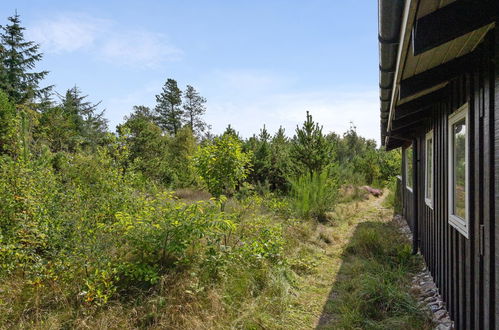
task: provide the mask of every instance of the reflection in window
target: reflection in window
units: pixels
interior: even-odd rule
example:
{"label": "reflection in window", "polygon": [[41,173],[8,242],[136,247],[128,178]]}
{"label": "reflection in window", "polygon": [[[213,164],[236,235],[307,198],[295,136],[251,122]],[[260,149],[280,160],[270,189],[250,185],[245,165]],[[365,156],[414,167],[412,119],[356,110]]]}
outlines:
{"label": "reflection in window", "polygon": [[433,197],[433,130],[426,135],[426,165],[425,170],[426,168],[425,179],[425,200],[428,206],[432,207]]}
{"label": "reflection in window", "polygon": [[464,118],[452,125],[453,131],[453,173],[453,182],[452,186],[453,194],[453,214],[463,219],[466,219],[466,123]]}
{"label": "reflection in window", "polygon": [[405,153],[406,175],[406,187],[410,189],[414,188],[413,187],[413,150],[412,146],[411,146],[406,149]]}

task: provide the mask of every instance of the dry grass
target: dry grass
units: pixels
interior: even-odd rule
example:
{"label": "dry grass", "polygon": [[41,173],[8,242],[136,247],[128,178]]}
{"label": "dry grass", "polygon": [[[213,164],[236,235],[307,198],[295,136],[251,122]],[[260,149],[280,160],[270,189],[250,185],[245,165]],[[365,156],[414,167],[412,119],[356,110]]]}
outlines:
{"label": "dry grass", "polygon": [[208,200],[213,196],[208,192],[203,190],[199,190],[188,188],[183,188],[175,190],[174,195],[178,198],[185,201],[190,201],[194,202],[204,200]]}

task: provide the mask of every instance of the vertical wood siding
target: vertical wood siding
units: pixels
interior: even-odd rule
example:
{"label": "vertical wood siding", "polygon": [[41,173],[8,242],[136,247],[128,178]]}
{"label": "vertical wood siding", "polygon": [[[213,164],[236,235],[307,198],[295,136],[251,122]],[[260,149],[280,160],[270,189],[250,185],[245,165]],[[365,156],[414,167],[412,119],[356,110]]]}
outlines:
{"label": "vertical wood siding", "polygon": [[[487,36],[485,40],[476,50],[480,55],[480,60],[465,73],[452,80],[446,88],[445,96],[430,109],[431,118],[414,137],[415,163],[415,189],[417,204],[415,206],[413,193],[404,186],[403,200],[404,204],[403,213],[412,230],[417,230],[418,246],[446,304],[457,329],[487,329],[496,327],[496,315],[499,311],[499,307],[495,300],[499,297],[499,292],[494,280],[499,274],[499,254],[495,254],[495,246],[499,238],[499,226],[495,226],[495,219],[499,219],[498,206],[499,177],[499,101],[499,75],[493,63],[499,63],[497,29],[493,29]],[[468,101],[469,107],[469,191],[468,195],[469,215],[469,239],[466,238],[448,223],[448,116]],[[425,134],[433,128],[433,142],[434,148],[433,163],[434,189],[433,208],[425,204]],[[405,171],[403,171],[403,182],[405,182]]]}

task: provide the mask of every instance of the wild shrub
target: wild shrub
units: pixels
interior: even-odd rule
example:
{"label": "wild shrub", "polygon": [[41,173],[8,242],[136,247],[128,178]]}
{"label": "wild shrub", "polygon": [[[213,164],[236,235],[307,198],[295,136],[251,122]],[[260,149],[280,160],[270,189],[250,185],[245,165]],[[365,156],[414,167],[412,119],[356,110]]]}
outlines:
{"label": "wild shrub", "polygon": [[230,195],[234,194],[236,188],[247,176],[249,168],[250,155],[242,150],[241,142],[237,138],[231,134],[226,134],[215,139],[213,143],[207,143],[203,146],[200,146],[197,153],[194,158],[196,169],[206,185],[209,192],[216,197],[218,197],[223,194]]}
{"label": "wild shrub", "polygon": [[296,211],[300,217],[309,218],[314,218],[320,221],[325,221],[327,218],[327,212],[331,211],[334,207],[338,197],[338,190],[339,186],[337,178],[331,175],[332,171],[328,170],[326,170],[319,172],[314,172],[311,174],[303,174],[296,179],[291,181],[292,187],[292,195],[293,201]]}

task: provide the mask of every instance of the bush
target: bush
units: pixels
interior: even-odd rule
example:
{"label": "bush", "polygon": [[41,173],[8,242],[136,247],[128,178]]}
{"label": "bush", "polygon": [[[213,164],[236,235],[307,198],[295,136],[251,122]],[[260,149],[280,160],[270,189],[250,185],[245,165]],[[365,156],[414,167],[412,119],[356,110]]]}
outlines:
{"label": "bush", "polygon": [[314,172],[311,174],[306,174],[302,175],[295,180],[291,180],[292,188],[292,198],[298,215],[305,218],[314,218],[320,221],[325,221],[327,218],[327,212],[331,211],[337,202],[339,185],[338,181],[332,174],[333,172],[329,170],[325,170],[321,172]]}
{"label": "bush", "polygon": [[235,191],[238,184],[247,177],[250,158],[248,153],[243,152],[241,142],[231,134],[224,134],[222,137],[216,138],[214,142],[200,147],[194,159],[197,170],[207,187],[209,192],[216,197],[218,197],[223,194],[232,195]]}

